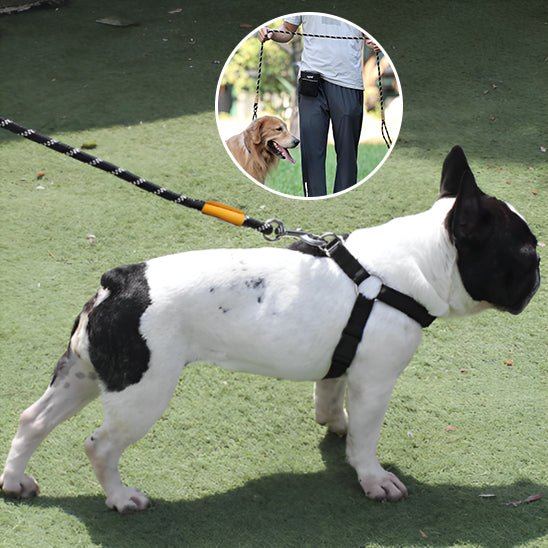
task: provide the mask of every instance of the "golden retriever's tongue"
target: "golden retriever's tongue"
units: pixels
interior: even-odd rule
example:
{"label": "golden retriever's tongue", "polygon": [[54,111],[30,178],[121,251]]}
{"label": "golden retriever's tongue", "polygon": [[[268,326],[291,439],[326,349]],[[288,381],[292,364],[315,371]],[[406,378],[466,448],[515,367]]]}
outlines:
{"label": "golden retriever's tongue", "polygon": [[287,149],[281,146],[277,143],[276,142],[279,151],[285,159],[292,163],[293,164],[295,164],[295,161]]}

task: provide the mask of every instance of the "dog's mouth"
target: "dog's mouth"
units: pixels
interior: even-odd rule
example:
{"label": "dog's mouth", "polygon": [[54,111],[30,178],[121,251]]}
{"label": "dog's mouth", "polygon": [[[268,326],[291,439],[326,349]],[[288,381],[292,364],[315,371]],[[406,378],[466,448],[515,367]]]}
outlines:
{"label": "dog's mouth", "polygon": [[274,140],[269,140],[267,143],[268,149],[271,153],[278,157],[278,158],[288,160],[290,163],[295,164],[295,161],[291,155],[287,148],[283,147]]}

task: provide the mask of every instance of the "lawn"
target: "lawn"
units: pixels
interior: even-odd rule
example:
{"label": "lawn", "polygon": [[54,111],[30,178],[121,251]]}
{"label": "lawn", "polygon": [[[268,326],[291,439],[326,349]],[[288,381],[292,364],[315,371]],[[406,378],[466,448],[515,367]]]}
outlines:
{"label": "lawn", "polygon": [[[266,186],[276,191],[289,196],[303,196],[303,190],[300,161],[301,161],[300,149],[291,149],[291,154],[295,160],[295,164],[291,164],[286,161],[280,161],[278,168],[269,175],[266,182]],[[387,153],[387,147],[383,144],[367,144],[361,143],[358,148],[358,183],[363,181],[378,165],[383,159]],[[336,170],[336,154],[334,145],[329,144],[327,148],[326,169],[326,181],[328,194],[332,195]]]}
{"label": "lawn", "polygon": [[[99,401],[57,429],[33,456],[28,471],[40,481],[42,496],[30,501],[11,501],[0,495],[0,547],[68,546],[145,547],[155,546],[532,547],[548,546],[546,458],[548,292],[545,284],[521,316],[490,312],[460,321],[438,321],[425,331],[423,344],[398,383],[385,421],[379,451],[381,462],[395,470],[410,489],[410,499],[400,504],[378,504],[365,499],[344,456],[344,441],[329,435],[313,421],[312,385],[225,372],[201,363],[186,369],[168,410],[147,436],[124,454],[121,471],[129,485],[137,485],[154,500],[146,514],[120,516],[109,510],[83,450],[83,441],[102,421]],[[538,252],[547,263],[548,189],[545,146],[546,111],[541,91],[546,67],[544,4],[536,0],[524,7],[513,2],[344,2],[335,11],[365,28],[385,46],[397,68],[404,94],[404,119],[398,143],[384,166],[364,185],[337,198],[308,202],[279,197],[249,182],[226,155],[215,126],[214,95],[222,64],[235,45],[262,21],[296,10],[296,3],[216,2],[214,17],[205,3],[140,1],[74,0],[64,6],[0,18],[0,108],[3,115],[76,146],[95,141],[93,153],[166,187],[200,199],[215,199],[243,209],[256,218],[280,217],[291,227],[344,232],[428,208],[436,197],[443,157],[455,143],[463,145],[482,190],[510,201],[527,219],[542,244]],[[66,344],[72,323],[107,268],[163,254],[201,248],[266,245],[257,233],[225,224],[152,197],[108,175],[5,132],[0,133],[0,281],[1,399],[0,461],[5,458],[21,411],[41,395]],[[94,23],[96,19],[115,15],[140,23],[123,29]],[[333,11],[333,1],[300,2],[297,9]],[[504,503],[543,493],[545,499],[515,507]]]}

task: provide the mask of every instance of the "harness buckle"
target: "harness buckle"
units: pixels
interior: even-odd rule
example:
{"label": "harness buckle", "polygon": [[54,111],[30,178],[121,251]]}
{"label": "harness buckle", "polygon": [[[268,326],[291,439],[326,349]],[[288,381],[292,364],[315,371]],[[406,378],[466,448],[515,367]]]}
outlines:
{"label": "harness buckle", "polygon": [[[332,256],[341,245],[344,246],[344,239],[340,236],[332,232],[329,232],[322,235],[322,238],[324,238],[325,244],[323,248],[324,251],[328,257],[332,258]],[[329,240],[326,238],[332,238]]]}

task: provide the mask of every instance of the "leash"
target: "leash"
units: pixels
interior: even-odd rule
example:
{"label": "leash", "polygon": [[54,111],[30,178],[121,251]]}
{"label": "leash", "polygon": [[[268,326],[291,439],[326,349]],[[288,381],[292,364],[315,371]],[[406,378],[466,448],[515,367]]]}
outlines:
{"label": "leash", "polygon": [[257,119],[257,114],[259,101],[260,89],[260,84],[262,69],[263,58],[264,46],[264,42],[261,42],[260,46],[258,66],[258,72],[257,77],[255,98],[253,106],[252,122]]}
{"label": "leash", "polygon": [[70,157],[83,163],[102,170],[130,183],[134,186],[169,201],[201,212],[237,226],[242,226],[254,229],[261,233],[268,242],[275,242],[285,237],[300,239],[307,244],[316,247],[321,247],[326,245],[333,234],[329,232],[321,235],[317,235],[299,228],[293,229],[286,228],[281,220],[274,218],[263,221],[250,217],[241,210],[222,203],[210,200],[204,201],[191,198],[157,185],[122,168],[68,145],[24,127],[7,118],[0,117],[0,127],[20,136]]}
{"label": "leash", "polygon": [[212,216],[229,223],[254,229],[261,233],[268,242],[275,242],[285,237],[297,238],[314,247],[321,247],[327,244],[333,233],[329,232],[321,235],[317,235],[299,228],[293,229],[288,229],[281,220],[274,218],[264,221],[258,220],[248,216],[241,210],[222,203],[210,200],[204,201],[191,198],[157,185],[122,168],[68,145],[24,127],[7,118],[0,117],[0,127],[20,136],[70,157],[83,163],[102,170],[130,183],[134,186],[166,200],[201,212],[206,215]]}
{"label": "leash", "polygon": [[[381,116],[381,133],[387,147],[389,149],[392,143],[385,120],[384,109],[384,97],[380,64],[380,56],[378,51],[375,52],[376,57],[377,75],[378,73],[377,84],[379,89]],[[310,37],[328,39],[351,40],[364,40],[364,36],[341,36],[305,33],[295,31],[295,32],[277,29],[270,29],[270,32],[282,34],[295,35],[303,37]],[[260,45],[257,77],[254,104],[253,105],[252,121],[256,121],[260,95],[260,83],[262,70],[264,47],[264,41]]]}
{"label": "leash", "polygon": [[70,157],[81,162],[111,174],[127,182],[140,189],[171,202],[199,211],[204,214],[215,217],[235,225],[255,229],[266,237],[272,234],[272,239],[278,239],[287,234],[282,222],[275,219],[261,221],[250,217],[240,210],[218,202],[209,200],[205,201],[194,199],[174,192],[164,187],[159,186],[122,168],[47,136],[39,134],[33,130],[21,126],[9,119],[0,117],[0,127],[20,136]]}
{"label": "leash", "polygon": [[378,84],[380,101],[381,121],[381,133],[387,147],[388,149],[392,145],[392,141],[389,134],[387,126],[386,127],[384,108],[384,99],[382,83],[380,61],[380,56],[378,51],[375,52],[376,58],[376,62],[378,78],[377,77]]}

